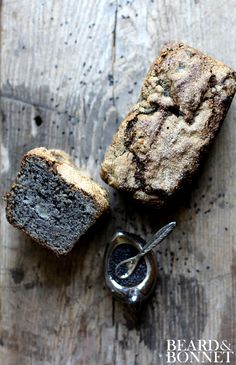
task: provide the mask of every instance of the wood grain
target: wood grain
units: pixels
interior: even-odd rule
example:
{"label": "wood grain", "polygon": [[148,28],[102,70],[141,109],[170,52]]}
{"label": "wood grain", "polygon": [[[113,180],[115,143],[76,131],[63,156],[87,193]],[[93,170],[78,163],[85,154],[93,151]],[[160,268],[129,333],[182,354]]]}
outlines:
{"label": "wood grain", "polygon": [[[67,257],[58,259],[31,241],[8,224],[5,217],[4,202],[1,203],[0,288],[1,314],[0,321],[0,362],[9,365],[21,364],[100,365],[165,365],[166,339],[227,339],[236,351],[236,249],[235,245],[236,187],[235,181],[236,131],[234,124],[236,117],[236,105],[234,101],[221,131],[191,192],[169,212],[158,212],[138,207],[111,189],[111,215],[92,228]],[[236,40],[235,31],[236,11],[235,0],[216,2],[212,0],[138,0],[132,1],[38,0],[1,0],[1,196],[9,188],[19,167],[19,161],[23,153],[36,146],[64,149],[100,183],[99,164],[118,124],[136,100],[146,71],[164,42],[175,39],[184,41],[235,68]],[[104,286],[103,271],[103,257],[106,245],[114,232],[120,228],[148,238],[163,223],[173,219],[177,219],[178,227],[158,252],[159,272],[158,285],[154,295],[138,317],[129,312],[127,308],[114,301]],[[236,364],[235,358],[230,364]]]}

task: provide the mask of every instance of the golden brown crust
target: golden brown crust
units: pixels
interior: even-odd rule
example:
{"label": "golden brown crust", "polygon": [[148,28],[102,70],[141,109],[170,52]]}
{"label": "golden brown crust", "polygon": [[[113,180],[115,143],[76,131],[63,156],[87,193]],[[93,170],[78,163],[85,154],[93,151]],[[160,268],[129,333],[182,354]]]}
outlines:
{"label": "golden brown crust", "polygon": [[198,168],[201,159],[208,147],[214,139],[223,121],[235,92],[236,86],[236,76],[234,71],[223,63],[212,58],[189,46],[179,42],[168,43],[161,51],[160,54],[151,67],[144,81],[139,101],[134,106],[131,111],[121,124],[106,154],[101,167],[101,177],[110,185],[117,189],[131,193],[133,197],[144,202],[151,203],[161,206],[191,178]]}

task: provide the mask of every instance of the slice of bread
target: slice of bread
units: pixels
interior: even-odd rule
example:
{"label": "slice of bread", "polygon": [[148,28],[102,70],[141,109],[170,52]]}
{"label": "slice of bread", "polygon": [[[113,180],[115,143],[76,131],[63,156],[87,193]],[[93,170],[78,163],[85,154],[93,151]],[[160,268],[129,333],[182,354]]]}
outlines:
{"label": "slice of bread", "polygon": [[93,225],[99,217],[108,207],[108,196],[106,190],[101,187],[89,177],[81,170],[76,167],[68,155],[62,151],[58,150],[48,150],[42,147],[31,150],[23,156],[21,163],[21,168],[13,185],[9,193],[6,194],[6,215],[9,223],[23,231],[36,241],[52,250],[57,254],[65,254],[69,252],[81,235],[85,233],[91,225]]}
{"label": "slice of bread", "polygon": [[110,186],[133,195],[132,197],[145,203],[152,203],[156,206],[162,206],[189,181],[193,178],[206,151],[214,139],[225,117],[235,92],[236,86],[236,74],[231,68],[191,47],[180,42],[173,42],[165,46],[149,70],[143,85],[139,101],[133,108],[121,124],[106,154],[101,167],[101,176]]}

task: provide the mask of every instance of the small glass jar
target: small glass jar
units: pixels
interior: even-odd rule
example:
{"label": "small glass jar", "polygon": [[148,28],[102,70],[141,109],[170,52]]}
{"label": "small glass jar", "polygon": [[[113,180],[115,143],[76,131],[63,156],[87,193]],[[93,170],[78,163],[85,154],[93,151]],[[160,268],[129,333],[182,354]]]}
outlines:
{"label": "small glass jar", "polygon": [[138,254],[146,243],[143,239],[136,235],[122,231],[118,231],[113,237],[105,255],[104,267],[105,281],[108,288],[112,293],[115,298],[128,304],[133,310],[138,311],[143,303],[152,293],[156,285],[157,275],[157,260],[154,251],[150,251],[140,259],[134,271],[128,278],[123,279],[116,275],[116,266],[122,261]]}

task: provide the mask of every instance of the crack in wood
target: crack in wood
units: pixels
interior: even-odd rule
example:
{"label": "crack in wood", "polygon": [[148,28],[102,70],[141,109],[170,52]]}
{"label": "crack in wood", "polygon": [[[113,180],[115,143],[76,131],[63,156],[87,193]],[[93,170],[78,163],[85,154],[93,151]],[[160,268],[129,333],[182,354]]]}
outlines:
{"label": "crack in wood", "polygon": [[118,9],[118,4],[117,0],[116,1],[116,5],[114,15],[114,26],[113,30],[112,47],[112,77],[113,81],[112,88],[113,106],[116,107],[115,102],[115,88],[114,83],[115,75],[115,71],[116,53],[116,47],[117,27]]}
{"label": "crack in wood", "polygon": [[[0,98],[9,100],[11,101],[20,103],[25,104],[32,107],[36,109],[43,109],[50,112],[54,112],[58,114],[62,114],[66,112],[66,110],[58,110],[57,108],[53,108],[43,104],[27,100],[17,97],[13,96],[15,95],[1,93],[0,96]],[[73,118],[77,118],[77,116],[72,114],[70,114],[70,117]]]}

